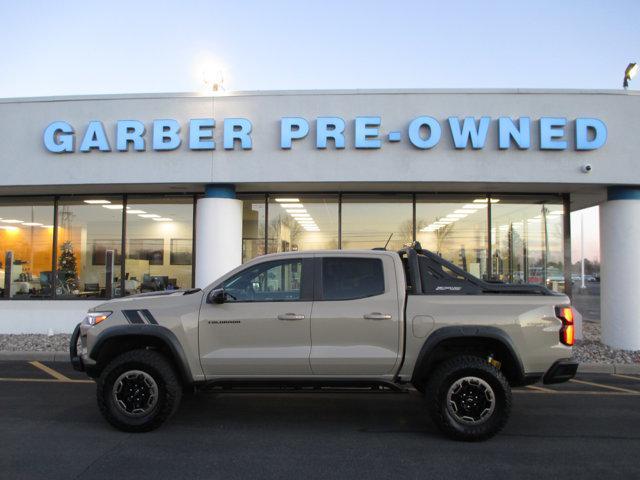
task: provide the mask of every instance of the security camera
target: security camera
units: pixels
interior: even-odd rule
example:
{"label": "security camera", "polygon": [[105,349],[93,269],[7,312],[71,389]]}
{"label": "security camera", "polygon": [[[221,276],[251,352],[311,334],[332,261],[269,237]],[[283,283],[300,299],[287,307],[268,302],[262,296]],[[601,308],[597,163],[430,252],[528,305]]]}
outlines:
{"label": "security camera", "polygon": [[583,173],[590,173],[592,170],[592,166],[589,164],[587,164],[583,166],[582,165],[581,169]]}

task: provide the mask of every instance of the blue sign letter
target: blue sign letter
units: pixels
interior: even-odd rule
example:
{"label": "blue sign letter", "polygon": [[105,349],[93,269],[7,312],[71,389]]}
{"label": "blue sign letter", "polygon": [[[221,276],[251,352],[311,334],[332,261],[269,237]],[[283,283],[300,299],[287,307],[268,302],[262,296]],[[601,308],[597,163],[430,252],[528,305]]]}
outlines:
{"label": "blue sign letter", "polygon": [[143,137],[145,132],[145,128],[143,124],[136,120],[119,120],[117,123],[117,133],[116,137],[117,149],[119,151],[128,151],[128,146],[129,142],[132,142],[135,151],[145,151],[145,143]]}
{"label": "blue sign letter", "polygon": [[73,138],[74,130],[69,123],[61,121],[57,121],[52,123],[45,129],[43,137],[44,143],[47,150],[54,153],[73,152],[74,136]]}
{"label": "blue sign letter", "polygon": [[511,118],[505,117],[500,117],[498,121],[499,127],[499,149],[507,149],[510,147],[511,139],[513,139],[520,150],[530,149],[530,118],[526,117],[521,117],[519,120],[519,128],[515,126],[514,122]]}
{"label": "blue sign letter", "polygon": [[181,141],[179,137],[180,126],[176,120],[170,119],[153,120],[153,135],[152,144],[154,150],[176,150],[180,145]]}
{"label": "blue sign letter", "polygon": [[490,122],[490,117],[484,116],[480,118],[479,126],[476,126],[475,117],[465,117],[463,123],[462,129],[461,129],[458,117],[450,117],[448,120],[455,148],[458,149],[463,149],[467,147],[469,138],[471,138],[472,149],[482,149],[485,143],[488,129]]}
{"label": "blue sign letter", "polygon": [[190,120],[189,135],[189,148],[193,150],[215,150],[215,142],[213,139],[213,128],[215,125],[215,120],[211,118],[207,118],[203,119],[194,119]]}
{"label": "blue sign letter", "polygon": [[[410,142],[416,147],[420,149],[429,149],[437,145],[441,137],[441,127],[439,123],[435,118],[427,116],[421,116],[414,119],[409,125],[408,134]],[[424,138],[421,136],[420,131],[424,125],[429,129],[429,133],[428,137]]]}
{"label": "blue sign letter", "polygon": [[80,152],[88,152],[92,149],[96,148],[102,151],[111,151],[104,129],[101,121],[90,121],[80,147]]}
{"label": "blue sign letter", "polygon": [[564,140],[556,140],[562,138],[564,134],[564,127],[567,123],[565,118],[544,117],[540,119],[540,148],[543,150],[563,150],[567,148],[567,142]]}
{"label": "blue sign letter", "polygon": [[316,132],[317,135],[316,148],[321,149],[325,149],[327,146],[327,139],[331,137],[334,141],[336,150],[345,148],[344,132],[345,126],[344,120],[338,117],[317,117]]}
{"label": "blue sign letter", "polygon": [[375,117],[356,117],[355,122],[355,148],[362,149],[376,149],[381,147],[381,142],[379,138],[377,138],[378,134],[378,127],[381,123],[381,118],[377,116]]}
{"label": "blue sign letter", "polygon": [[304,118],[296,117],[283,117],[281,120],[280,145],[282,149],[291,149],[293,139],[299,139],[303,138],[308,134],[309,128],[309,124]]}
{"label": "blue sign letter", "polygon": [[[576,121],[576,150],[592,150],[600,148],[606,143],[607,137],[607,129],[605,124],[601,120],[594,118],[578,118]],[[589,141],[589,130],[593,130],[593,138]]]}
{"label": "blue sign letter", "polygon": [[225,150],[233,150],[234,148],[235,140],[240,140],[242,150],[252,149],[252,140],[250,136],[252,129],[252,125],[249,120],[242,118],[229,118],[224,120],[223,125],[223,145]]}

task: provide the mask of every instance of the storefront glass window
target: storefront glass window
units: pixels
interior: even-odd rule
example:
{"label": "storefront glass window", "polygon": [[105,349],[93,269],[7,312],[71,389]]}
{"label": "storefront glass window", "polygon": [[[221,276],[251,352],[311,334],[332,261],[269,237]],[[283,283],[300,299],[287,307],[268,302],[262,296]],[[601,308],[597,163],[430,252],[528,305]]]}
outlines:
{"label": "storefront glass window", "polygon": [[413,241],[413,214],[412,197],[403,195],[393,196],[368,196],[344,195],[342,209],[342,249],[368,249],[387,246],[388,250],[396,250]]}
{"label": "storefront glass window", "polygon": [[176,197],[142,198],[129,197],[127,200],[126,229],[125,295],[156,291],[192,288],[193,249],[193,197]]}
{"label": "storefront glass window", "polygon": [[[11,280],[9,296],[14,299],[39,298],[46,298],[51,297],[53,220],[54,214],[53,199],[16,200],[4,199],[0,205],[0,289],[4,298],[6,292],[4,292],[6,275],[10,275]],[[13,261],[10,270],[7,263],[7,252],[13,252]]]}
{"label": "storefront glass window", "polygon": [[511,283],[533,283],[544,284],[557,291],[564,291],[563,254],[563,205],[558,203],[546,202],[540,198],[530,199],[502,197],[504,198],[492,198],[492,223],[491,227],[492,275],[493,279]]}
{"label": "storefront glass window", "polygon": [[416,238],[424,248],[434,252],[463,269],[480,278],[487,279],[487,198],[482,196],[457,197],[431,196],[416,196]]}
{"label": "storefront glass window", "polygon": [[265,195],[251,197],[246,197],[240,198],[243,202],[242,235],[242,262],[244,263],[252,259],[265,253]]}
{"label": "storefront glass window", "polygon": [[114,254],[114,264],[118,267],[121,263],[121,239],[123,202],[121,197],[101,197],[78,199],[60,199],[58,209],[58,236],[56,298],[105,298],[112,291],[113,296],[119,295],[120,268],[114,268],[112,285],[108,289],[106,283],[106,265],[107,251],[112,250]]}
{"label": "storefront glass window", "polygon": [[269,253],[292,251],[338,249],[338,196],[305,196],[285,194],[274,194],[269,196],[269,234],[268,245]]}

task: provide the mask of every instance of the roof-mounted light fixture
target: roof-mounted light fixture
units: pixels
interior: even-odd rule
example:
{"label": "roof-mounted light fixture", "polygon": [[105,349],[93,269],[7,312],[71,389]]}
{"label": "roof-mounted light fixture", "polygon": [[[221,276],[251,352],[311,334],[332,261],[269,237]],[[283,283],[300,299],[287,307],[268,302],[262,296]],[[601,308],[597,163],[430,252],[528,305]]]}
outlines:
{"label": "roof-mounted light fixture", "polygon": [[623,88],[626,89],[628,88],[628,82],[635,77],[638,72],[640,66],[636,63],[629,63],[625,71],[625,74],[623,82]]}

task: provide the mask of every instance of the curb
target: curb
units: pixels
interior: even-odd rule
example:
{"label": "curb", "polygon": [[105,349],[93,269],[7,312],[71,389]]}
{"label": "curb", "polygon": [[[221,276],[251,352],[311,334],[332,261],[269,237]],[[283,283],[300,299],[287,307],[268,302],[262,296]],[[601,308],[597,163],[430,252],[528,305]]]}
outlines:
{"label": "curb", "polygon": [[[35,361],[33,360],[52,362],[70,362],[69,351],[0,351],[0,361]],[[640,364],[608,364],[586,363],[580,363],[578,369],[578,373],[631,374],[640,374]]]}
{"label": "curb", "polygon": [[70,362],[69,351],[0,351],[0,361],[36,361],[59,362]]}

